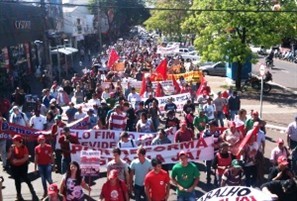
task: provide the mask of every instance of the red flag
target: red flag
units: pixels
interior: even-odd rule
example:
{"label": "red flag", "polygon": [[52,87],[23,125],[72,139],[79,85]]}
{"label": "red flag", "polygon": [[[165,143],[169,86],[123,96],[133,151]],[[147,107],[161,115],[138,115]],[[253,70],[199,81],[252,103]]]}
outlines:
{"label": "red flag", "polygon": [[202,76],[200,81],[200,85],[196,92],[197,97],[198,96],[201,95],[204,87],[204,84],[206,81],[204,77],[205,76]]}
{"label": "red flag", "polygon": [[176,93],[179,93],[181,89],[179,85],[176,80],[174,75],[172,75],[172,79],[174,87],[175,87]]}
{"label": "red flag", "polygon": [[165,59],[163,60],[162,60],[160,64],[158,66],[155,71],[159,74],[162,75],[164,81],[165,80],[167,79],[167,60]]}
{"label": "red flag", "polygon": [[114,64],[119,58],[119,56],[117,52],[116,52],[113,48],[109,54],[109,56],[107,66],[108,68],[112,68],[112,67]]}
{"label": "red flag", "polygon": [[155,95],[157,97],[161,97],[162,95],[162,87],[160,83],[158,82]]}
{"label": "red flag", "polygon": [[140,89],[139,95],[142,96],[143,96],[144,92],[145,94],[146,88],[146,79],[143,73],[141,88]]}

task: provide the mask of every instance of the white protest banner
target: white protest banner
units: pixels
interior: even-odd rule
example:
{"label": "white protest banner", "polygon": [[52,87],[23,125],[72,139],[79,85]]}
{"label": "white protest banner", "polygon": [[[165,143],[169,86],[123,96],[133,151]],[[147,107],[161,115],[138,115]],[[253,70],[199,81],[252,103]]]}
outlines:
{"label": "white protest banner", "polygon": [[[72,135],[75,135],[78,139],[80,143],[82,146],[86,146],[92,148],[99,149],[114,148],[119,140],[120,135],[122,131],[110,130],[95,130],[91,129],[89,130],[71,129],[70,131]],[[151,141],[156,137],[156,133],[148,133],[134,132],[126,131],[128,134],[130,139],[134,140],[137,145],[143,144],[144,145],[151,145]],[[167,132],[167,133],[169,140],[173,141],[174,137],[174,133],[172,132]]]}
{"label": "white protest banner", "polygon": [[[144,146],[147,152],[146,155],[149,158],[158,158],[164,162],[162,163],[176,163],[178,160],[178,153],[182,150],[187,152],[189,160],[194,161],[207,160],[211,160],[214,158],[213,137],[209,137],[207,138],[201,138],[197,140],[179,143],[150,146]],[[93,147],[84,146],[76,144],[71,144],[71,154],[72,160],[76,161],[80,161],[80,154],[82,150],[88,150]],[[122,153],[121,158],[130,163],[133,159],[137,158],[137,147],[133,148],[125,148],[121,149]],[[101,155],[100,166],[105,168],[108,161],[112,159],[113,157],[112,149],[96,149],[92,149],[101,151]]]}
{"label": "white protest banner", "polygon": [[270,196],[259,190],[258,189],[241,186],[225,186],[227,187],[223,187],[212,190],[205,194],[196,201],[271,201],[273,200]]}
{"label": "white protest banner", "polygon": [[80,156],[80,164],[81,172],[82,176],[98,176],[98,175],[100,171],[100,166],[101,152],[97,150],[93,150],[89,149],[90,150],[85,150],[81,151]]}
{"label": "white protest banner", "polygon": [[[159,108],[161,112],[165,112],[165,106],[168,101],[168,98],[172,98],[174,103],[175,103],[177,107],[177,111],[183,111],[183,107],[186,103],[188,99],[191,99],[191,97],[190,93],[181,93],[183,94],[172,95],[170,96],[156,97],[157,101],[158,99],[159,104]],[[145,98],[141,99],[144,101],[147,99]]]}
{"label": "white protest banner", "polygon": [[177,53],[179,52],[179,44],[175,44],[170,47],[164,47],[160,45],[157,46],[157,54],[165,55]]}

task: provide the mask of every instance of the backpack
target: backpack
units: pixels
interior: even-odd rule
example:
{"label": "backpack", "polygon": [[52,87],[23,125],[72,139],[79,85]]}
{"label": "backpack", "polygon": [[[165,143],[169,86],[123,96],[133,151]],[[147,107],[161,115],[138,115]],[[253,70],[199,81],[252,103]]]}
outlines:
{"label": "backpack", "polygon": [[[135,147],[134,142],[131,138],[130,140],[130,144],[131,142],[132,147]],[[121,142],[117,143],[119,144],[119,148],[121,148]]]}

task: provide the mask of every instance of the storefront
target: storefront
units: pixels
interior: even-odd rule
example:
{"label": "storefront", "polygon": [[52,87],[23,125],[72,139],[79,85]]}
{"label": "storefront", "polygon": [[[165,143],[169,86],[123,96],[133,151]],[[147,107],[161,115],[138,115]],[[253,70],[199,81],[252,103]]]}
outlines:
{"label": "storefront", "polygon": [[7,71],[11,71],[18,70],[25,71],[30,73],[34,64],[36,61],[36,51],[37,47],[34,43],[35,40],[42,40],[43,34],[44,33],[42,17],[42,11],[40,7],[30,6],[13,3],[4,3],[0,2],[0,27],[1,25],[0,34],[0,68],[6,68]]}

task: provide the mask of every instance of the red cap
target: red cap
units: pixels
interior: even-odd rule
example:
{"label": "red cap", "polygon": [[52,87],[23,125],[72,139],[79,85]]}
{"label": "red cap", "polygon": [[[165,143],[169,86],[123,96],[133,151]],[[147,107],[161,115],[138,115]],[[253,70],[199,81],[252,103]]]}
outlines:
{"label": "red cap", "polygon": [[40,140],[45,140],[45,136],[43,135],[39,135],[37,139],[38,143]]}
{"label": "red cap", "polygon": [[280,164],[283,165],[288,165],[288,162],[286,157],[284,156],[279,156],[277,160],[279,166]]}
{"label": "red cap", "polygon": [[185,125],[187,125],[187,122],[186,121],[182,121],[180,124],[180,126]]}
{"label": "red cap", "polygon": [[59,192],[58,185],[54,183],[50,185],[49,184],[48,191],[48,195],[55,194]]}
{"label": "red cap", "polygon": [[187,156],[187,152],[183,151],[180,151],[178,155],[178,157],[181,157],[183,155]]}
{"label": "red cap", "polygon": [[21,139],[23,139],[21,135],[14,135],[12,139],[12,140],[21,141],[23,140]]}
{"label": "red cap", "polygon": [[277,140],[278,145],[279,144],[284,144],[284,140],[280,138]]}
{"label": "red cap", "polygon": [[112,170],[111,170],[108,176],[108,179],[114,179],[118,177],[118,170],[114,169]]}
{"label": "red cap", "polygon": [[254,111],[253,110],[252,115],[259,116],[259,115],[258,111]]}

